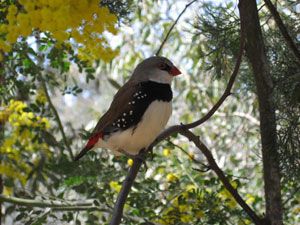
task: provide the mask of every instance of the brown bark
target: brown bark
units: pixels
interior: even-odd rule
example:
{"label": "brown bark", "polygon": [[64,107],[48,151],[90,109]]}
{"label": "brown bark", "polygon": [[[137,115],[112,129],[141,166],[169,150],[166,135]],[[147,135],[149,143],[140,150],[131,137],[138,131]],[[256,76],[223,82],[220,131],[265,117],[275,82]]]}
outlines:
{"label": "brown bark", "polygon": [[239,5],[240,15],[244,32],[246,36],[246,54],[250,62],[252,69],[255,81],[259,105],[260,119],[260,128],[262,147],[263,175],[265,187],[266,211],[266,219],[273,225],[283,225],[282,216],[281,189],[280,180],[280,175],[276,129],[275,107],[273,97],[273,84],[267,59],[261,30],[258,15],[256,1],[254,0],[240,0]]}

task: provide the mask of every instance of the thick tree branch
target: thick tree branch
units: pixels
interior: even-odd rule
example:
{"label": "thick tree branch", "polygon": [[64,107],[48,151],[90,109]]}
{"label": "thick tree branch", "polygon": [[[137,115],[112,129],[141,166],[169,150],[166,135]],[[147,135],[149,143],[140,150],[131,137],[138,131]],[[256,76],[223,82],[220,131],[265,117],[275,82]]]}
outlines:
{"label": "thick tree branch", "polygon": [[171,32],[175,26],[178,22],[181,17],[185,12],[189,6],[190,6],[198,0],[194,0],[190,2],[191,3],[186,4],[185,8],[182,11],[178,16],[168,31],[159,48],[155,54],[156,56],[160,56],[159,55],[165,43],[169,37],[171,33]]}
{"label": "thick tree branch", "polygon": [[244,210],[256,225],[266,225],[265,221],[258,216],[241,197],[238,192],[231,184],[227,178],[224,173],[217,164],[212,155],[209,149],[201,141],[197,136],[187,129],[182,128],[184,129],[181,129],[180,133],[189,139],[189,141],[193,142],[196,146],[205,156],[209,164],[209,167],[214,171],[225,187],[230,193],[236,201]]}
{"label": "thick tree branch", "polygon": [[289,33],[280,16],[276,8],[271,1],[272,0],[264,0],[264,1],[272,15],[279,29],[287,44],[294,54],[298,60],[299,64],[300,62],[300,52]]}
{"label": "thick tree branch", "polygon": [[63,139],[64,144],[67,149],[72,160],[74,159],[74,156],[70,146],[67,139],[64,131],[63,126],[58,113],[50,97],[45,81],[44,82],[43,78],[41,82],[48,102],[50,107],[53,112],[55,119],[57,123]]}

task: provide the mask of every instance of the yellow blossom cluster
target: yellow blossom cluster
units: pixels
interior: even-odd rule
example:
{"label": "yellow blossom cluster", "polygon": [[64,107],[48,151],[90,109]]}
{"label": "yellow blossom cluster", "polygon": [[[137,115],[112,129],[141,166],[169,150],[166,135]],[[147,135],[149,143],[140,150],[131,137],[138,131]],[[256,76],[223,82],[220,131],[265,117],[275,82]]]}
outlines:
{"label": "yellow blossom cluster", "polygon": [[43,89],[41,88],[40,87],[37,91],[35,98],[36,102],[40,104],[44,105],[47,101],[46,95]]}
{"label": "yellow blossom cluster", "polygon": [[167,182],[171,182],[170,183],[178,181],[179,178],[173,173],[168,173],[166,177]]}
{"label": "yellow blossom cluster", "polygon": [[[49,149],[47,143],[39,143],[36,139],[36,131],[34,131],[34,128],[45,130],[49,128],[50,126],[49,120],[47,118],[35,115],[33,112],[28,112],[24,109],[28,106],[22,101],[11,100],[8,105],[3,105],[0,114],[0,122],[4,124],[9,132],[5,133],[5,137],[0,147],[0,152],[2,160],[0,166],[0,174],[4,174],[5,176],[18,179],[23,185],[25,184],[27,175],[30,173],[31,168],[24,160],[23,156],[24,152],[29,152],[42,151],[46,153],[46,156],[49,152]],[[12,164],[12,162],[17,162],[17,165]],[[33,164],[37,164],[37,161],[34,161]]]}
{"label": "yellow blossom cluster", "polygon": [[[18,129],[14,129],[19,132],[23,132],[24,129],[19,129],[24,126],[29,127],[38,127],[47,129],[50,128],[50,124],[48,119],[44,117],[37,116],[32,112],[28,112],[23,110],[27,107],[27,104],[21,101],[11,100],[7,106],[4,106],[4,108],[0,113],[0,121],[4,121],[4,122],[8,121],[11,126]],[[19,138],[23,136],[19,133]]]}
{"label": "yellow blossom cluster", "polygon": [[7,9],[6,23],[0,25],[0,35],[5,35],[5,39],[0,39],[0,51],[9,52],[12,46],[20,36],[27,37],[35,30],[42,32],[49,32],[56,39],[58,43],[63,43],[72,39],[71,43],[76,43],[76,50],[78,50],[78,55],[81,59],[86,60],[101,59],[107,61],[113,58],[117,54],[108,45],[107,41],[103,34],[105,30],[116,35],[117,17],[109,11],[108,7],[100,7],[99,0],[82,0],[78,1],[72,0],[18,0],[18,4],[11,3]]}
{"label": "yellow blossom cluster", "polygon": [[[218,194],[218,197],[223,201],[225,202],[228,207],[232,209],[236,207],[237,205],[236,201],[235,200],[227,189],[223,188],[222,189]],[[235,189],[237,188],[238,184],[236,181],[232,181],[231,184]]]}
{"label": "yellow blossom cluster", "polygon": [[[159,223],[165,225],[174,224],[179,221],[183,223],[194,224],[192,223],[196,221],[205,219],[205,212],[201,207],[203,201],[206,201],[204,192],[208,193],[212,193],[212,190],[208,188],[203,192],[200,192],[194,184],[188,184],[180,194],[181,195],[171,196],[168,200],[168,207],[164,210],[163,210],[161,214],[161,218],[156,221]],[[236,207],[235,200],[231,196],[229,192],[223,187],[216,197],[219,199],[220,203],[223,202],[230,208],[232,209]],[[251,204],[255,201],[255,197],[247,193],[247,203]],[[251,220],[246,219],[241,220],[241,224],[251,224]],[[238,183],[235,181],[230,182],[234,188],[238,188]],[[217,208],[211,208],[217,214],[220,209]]]}
{"label": "yellow blossom cluster", "polygon": [[163,211],[163,217],[157,221],[161,224],[165,225],[174,224],[179,221],[183,223],[190,223],[194,221],[196,219],[200,219],[204,217],[205,213],[201,210],[200,209],[194,210],[198,207],[188,201],[191,199],[191,195],[196,189],[195,185],[190,184],[186,186],[185,191],[171,200],[171,202],[170,207]]}
{"label": "yellow blossom cluster", "polygon": [[118,193],[120,192],[122,186],[117,182],[115,181],[111,181],[109,184],[110,188],[114,191]]}

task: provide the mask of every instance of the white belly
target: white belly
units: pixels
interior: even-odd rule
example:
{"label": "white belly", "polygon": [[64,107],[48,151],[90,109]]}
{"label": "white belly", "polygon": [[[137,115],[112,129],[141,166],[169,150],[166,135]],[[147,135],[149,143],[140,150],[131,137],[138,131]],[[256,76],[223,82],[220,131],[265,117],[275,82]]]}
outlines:
{"label": "white belly", "polygon": [[171,102],[153,101],[149,106],[143,116],[141,121],[134,130],[131,128],[124,131],[115,133],[105,141],[101,141],[98,146],[106,148],[112,150],[115,155],[120,155],[120,152],[118,152],[118,148],[132,155],[136,155],[142,148],[146,148],[151,144],[166,125],[172,112],[172,106]]}

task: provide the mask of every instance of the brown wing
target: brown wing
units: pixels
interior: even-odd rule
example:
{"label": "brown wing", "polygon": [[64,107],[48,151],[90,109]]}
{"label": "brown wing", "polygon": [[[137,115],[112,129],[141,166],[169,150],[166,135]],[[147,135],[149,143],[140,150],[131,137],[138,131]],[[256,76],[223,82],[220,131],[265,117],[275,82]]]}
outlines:
{"label": "brown wing", "polygon": [[114,98],[107,112],[101,117],[93,131],[91,136],[97,133],[102,131],[103,129],[111,124],[118,118],[120,114],[127,110],[128,106],[128,101],[129,103],[132,99],[133,94],[139,89],[139,83],[132,81],[127,81],[129,82],[125,83],[123,87],[121,87],[114,97]]}

